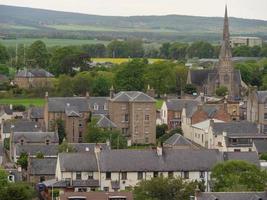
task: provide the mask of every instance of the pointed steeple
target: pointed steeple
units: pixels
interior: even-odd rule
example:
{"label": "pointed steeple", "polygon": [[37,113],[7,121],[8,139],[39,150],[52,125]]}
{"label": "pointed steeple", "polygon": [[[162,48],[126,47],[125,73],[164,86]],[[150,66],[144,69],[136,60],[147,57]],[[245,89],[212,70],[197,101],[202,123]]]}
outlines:
{"label": "pointed steeple", "polygon": [[223,38],[220,54],[220,62],[223,59],[231,59],[232,56],[230,42],[229,23],[228,16],[227,6],[225,6],[225,14],[224,19],[223,34]]}
{"label": "pointed steeple", "polygon": [[225,41],[230,39],[229,28],[229,22],[228,17],[227,4],[225,7],[224,25],[223,30],[223,40]]}

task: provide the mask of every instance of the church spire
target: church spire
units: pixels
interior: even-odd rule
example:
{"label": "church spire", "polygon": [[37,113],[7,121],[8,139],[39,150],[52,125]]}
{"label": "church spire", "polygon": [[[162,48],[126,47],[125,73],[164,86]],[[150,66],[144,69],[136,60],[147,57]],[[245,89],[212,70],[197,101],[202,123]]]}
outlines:
{"label": "church spire", "polygon": [[223,34],[223,38],[220,54],[220,60],[225,59],[230,59],[232,56],[230,42],[229,24],[228,15],[227,6],[225,6],[225,14],[224,19]]}

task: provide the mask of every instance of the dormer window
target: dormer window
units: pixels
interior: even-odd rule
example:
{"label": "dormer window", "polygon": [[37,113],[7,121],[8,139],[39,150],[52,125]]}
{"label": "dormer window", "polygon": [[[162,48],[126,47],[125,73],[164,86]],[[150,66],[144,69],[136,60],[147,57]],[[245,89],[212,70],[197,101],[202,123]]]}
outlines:
{"label": "dormer window", "polygon": [[46,141],[46,145],[49,145],[50,144],[50,140],[48,138]]}
{"label": "dormer window", "polygon": [[93,110],[98,110],[98,104],[94,104],[93,108],[95,109]]}
{"label": "dormer window", "polygon": [[20,141],[21,146],[22,145],[24,144],[24,140],[22,138]]}

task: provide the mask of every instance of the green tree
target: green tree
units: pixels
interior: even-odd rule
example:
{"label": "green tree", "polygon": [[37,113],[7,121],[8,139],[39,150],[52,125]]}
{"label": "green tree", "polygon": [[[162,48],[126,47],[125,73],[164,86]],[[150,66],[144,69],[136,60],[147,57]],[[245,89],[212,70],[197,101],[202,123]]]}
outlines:
{"label": "green tree", "polygon": [[85,137],[85,141],[91,143],[105,143],[106,141],[110,141],[112,149],[122,149],[127,147],[127,141],[125,137],[117,130],[106,130],[102,129],[97,126],[97,119],[93,118],[91,122],[88,123],[87,132],[86,136]]}
{"label": "green tree", "polygon": [[267,153],[264,153],[260,155],[260,160],[264,160],[267,161]]}
{"label": "green tree", "polygon": [[58,135],[59,139],[59,144],[61,144],[66,136],[65,127],[64,125],[64,121],[60,119],[59,118],[56,122]]}
{"label": "green tree", "polygon": [[68,153],[73,152],[75,152],[75,148],[64,139],[62,143],[58,146],[58,149],[59,153],[66,152],[70,152]]}
{"label": "green tree", "polygon": [[43,68],[48,68],[49,62],[49,54],[46,47],[45,43],[40,40],[38,40],[31,44],[27,51],[26,56],[28,65],[32,66],[30,67]]}
{"label": "green tree", "polygon": [[74,92],[73,87],[73,81],[71,77],[67,75],[60,75],[56,83],[56,87],[59,94],[59,96],[73,96]]}
{"label": "green tree", "polygon": [[159,97],[162,94],[170,92],[173,87],[175,87],[176,78],[175,73],[175,64],[174,64],[170,62],[156,62],[158,63],[151,64],[146,67],[145,76],[146,82],[151,85],[150,86],[154,88]]}
{"label": "green tree", "polygon": [[182,89],[183,91],[186,85],[187,80],[188,68],[186,66],[182,65],[178,65],[175,67],[176,79],[176,91],[177,93],[181,93]]}
{"label": "green tree", "polygon": [[7,180],[8,175],[6,171],[2,168],[0,168],[0,188],[6,187],[8,184],[8,178]]}
{"label": "green tree", "polygon": [[192,94],[197,92],[197,88],[193,85],[191,84],[187,84],[186,86],[185,84],[184,92],[187,94]]}
{"label": "green tree", "polygon": [[89,72],[81,72],[77,74],[76,74],[73,79],[73,92],[77,95],[83,95],[83,96],[88,92],[92,91],[93,78]]}
{"label": "green tree", "polygon": [[163,124],[161,125],[157,125],[156,128],[156,138],[159,138],[165,134],[166,134],[166,132],[168,129],[168,125],[167,124]]}
{"label": "green tree", "polygon": [[233,56],[240,57],[249,57],[253,56],[252,52],[249,46],[243,45],[241,46],[235,47],[233,50]]}
{"label": "green tree", "polygon": [[143,44],[141,40],[129,39],[131,40],[127,40],[126,43],[128,53],[127,57],[135,58],[139,58],[143,57],[144,53],[144,51]]}
{"label": "green tree", "polygon": [[221,97],[226,96],[228,92],[228,88],[224,86],[219,86],[221,87],[217,88],[215,92],[217,96]]}
{"label": "green tree", "polygon": [[17,160],[17,164],[21,166],[23,170],[24,169],[27,170],[28,164],[28,154],[24,152],[23,151],[20,155],[19,159]]}
{"label": "green tree", "polygon": [[44,154],[43,153],[39,151],[39,152],[36,153],[36,158],[41,159],[45,158],[44,157]]}
{"label": "green tree", "polygon": [[109,90],[111,86],[110,82],[106,79],[104,77],[100,76],[101,77],[98,77],[94,80],[93,85],[93,90],[92,88],[94,96],[108,96],[109,94]]}
{"label": "green tree", "polygon": [[213,46],[210,43],[202,41],[198,41],[193,43],[188,47],[187,51],[187,55],[191,58],[197,57],[200,58],[213,58],[214,56],[215,50]]}
{"label": "green tree", "polygon": [[150,179],[152,180],[144,180],[139,183],[137,187],[135,187],[134,192],[134,199],[137,200],[145,200],[143,199],[150,200],[190,200],[190,196],[194,196],[195,189],[199,186],[204,184],[194,181],[186,181],[181,178],[182,177],[172,178],[166,178],[162,176],[155,178]]}
{"label": "green tree", "polygon": [[0,63],[6,63],[8,61],[9,57],[8,51],[7,50],[5,46],[1,44],[0,45]]}
{"label": "green tree", "polygon": [[145,67],[146,65],[142,59],[133,59],[133,60],[125,64],[122,64],[120,69],[115,75],[115,85],[117,90],[136,91],[140,91],[144,90],[145,83],[144,78]]}
{"label": "green tree", "polygon": [[29,184],[21,182],[22,183],[10,183],[7,187],[3,188],[0,189],[0,199],[3,200],[31,200],[35,198],[36,198],[36,194],[33,188]]}
{"label": "green tree", "polygon": [[179,43],[178,43],[177,42],[172,44],[171,45],[169,49],[169,57],[173,59],[179,59],[177,60],[185,59],[187,52],[188,45],[187,44]]}
{"label": "green tree", "polygon": [[161,47],[160,48],[160,53],[161,57],[166,58],[166,59],[169,58],[170,52],[169,51],[171,44],[169,43],[163,43]]}
{"label": "green tree", "polygon": [[109,56],[115,58],[121,58],[128,57],[128,52],[127,45],[124,41],[120,41],[114,40],[109,43],[107,47],[108,53]]}
{"label": "green tree", "polygon": [[96,58],[101,57],[105,57],[106,53],[106,48],[104,44],[85,44],[87,45],[83,45],[82,48],[86,53],[90,55],[91,58],[98,57]]}
{"label": "green tree", "polygon": [[213,186],[213,190],[216,192],[226,192],[236,191],[234,192],[243,191],[263,191],[267,183],[267,175],[266,171],[261,170],[260,168],[253,164],[242,161],[233,160],[217,164],[212,170],[211,178]]}

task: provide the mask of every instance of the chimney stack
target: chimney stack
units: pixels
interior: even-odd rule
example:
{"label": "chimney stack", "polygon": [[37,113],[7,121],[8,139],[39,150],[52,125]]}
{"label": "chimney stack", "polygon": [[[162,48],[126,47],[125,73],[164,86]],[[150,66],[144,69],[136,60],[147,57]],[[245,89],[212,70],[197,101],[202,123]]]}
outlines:
{"label": "chimney stack", "polygon": [[49,95],[47,91],[45,93],[45,99],[48,100]]}
{"label": "chimney stack", "polygon": [[90,98],[90,94],[88,90],[86,93],[86,98],[89,99]]}
{"label": "chimney stack", "polygon": [[158,146],[157,145],[157,149],[155,150],[157,150],[157,154],[158,156],[162,156],[163,152],[163,151],[162,147]]}
{"label": "chimney stack", "polygon": [[110,99],[114,98],[114,89],[113,84],[110,89]]}

